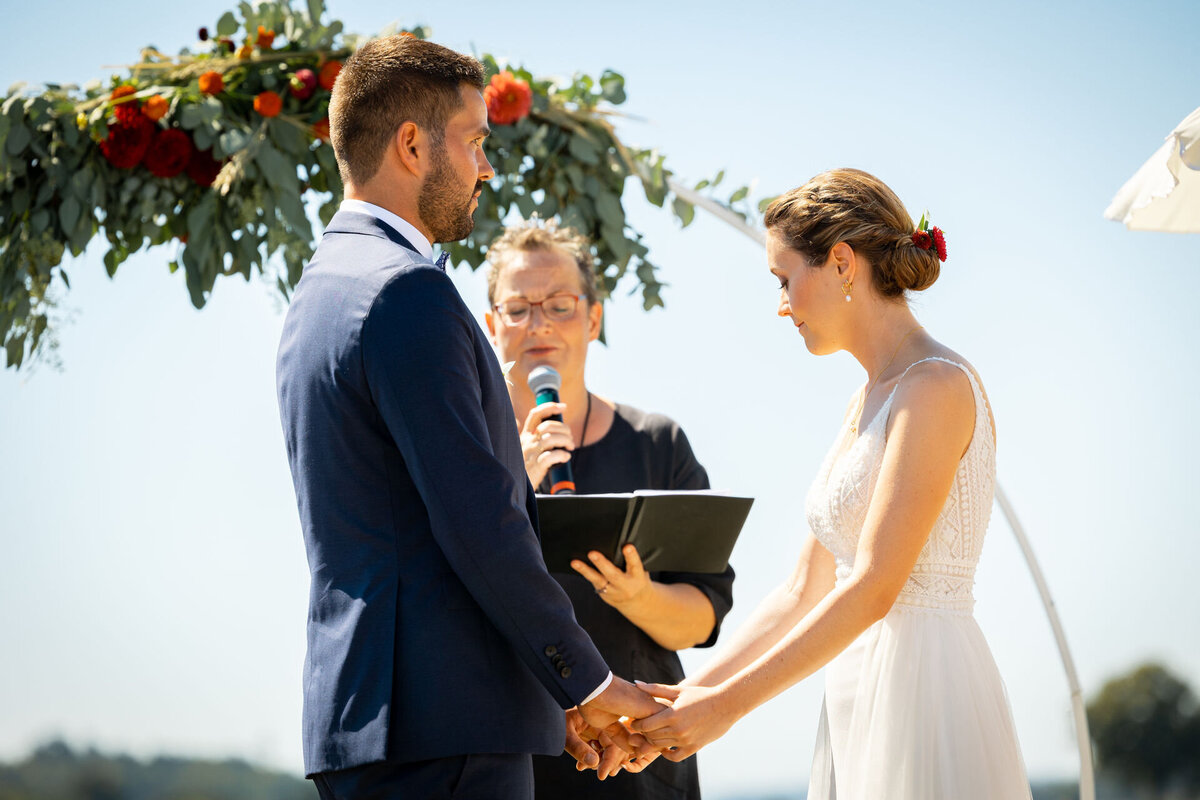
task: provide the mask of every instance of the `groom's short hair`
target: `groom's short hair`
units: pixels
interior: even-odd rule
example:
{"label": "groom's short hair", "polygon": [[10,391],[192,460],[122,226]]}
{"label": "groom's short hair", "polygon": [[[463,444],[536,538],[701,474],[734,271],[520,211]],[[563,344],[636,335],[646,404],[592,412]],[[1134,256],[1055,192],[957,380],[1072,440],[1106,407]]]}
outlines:
{"label": "groom's short hair", "polygon": [[343,181],[362,186],[378,172],[386,147],[404,122],[411,121],[428,133],[437,147],[441,146],[448,119],[463,106],[459,87],[464,84],[483,90],[484,70],[479,60],[406,33],[370,40],[346,61],[336,80],[329,106],[330,133],[335,155]]}

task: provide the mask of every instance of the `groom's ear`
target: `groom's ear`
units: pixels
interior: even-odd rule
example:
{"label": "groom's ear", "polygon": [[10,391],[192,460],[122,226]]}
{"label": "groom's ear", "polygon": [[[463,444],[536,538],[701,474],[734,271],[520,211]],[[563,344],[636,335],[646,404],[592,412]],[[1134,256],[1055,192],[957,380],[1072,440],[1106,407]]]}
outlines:
{"label": "groom's ear", "polygon": [[418,177],[422,176],[425,161],[427,161],[427,148],[428,138],[422,130],[413,121],[406,121],[397,130],[392,142],[392,148],[398,157],[405,170]]}

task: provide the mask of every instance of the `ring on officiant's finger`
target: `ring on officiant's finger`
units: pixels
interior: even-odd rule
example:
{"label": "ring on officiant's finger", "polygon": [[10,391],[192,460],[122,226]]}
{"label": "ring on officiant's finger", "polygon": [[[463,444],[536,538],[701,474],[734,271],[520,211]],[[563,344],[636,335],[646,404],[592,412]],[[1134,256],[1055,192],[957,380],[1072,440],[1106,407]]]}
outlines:
{"label": "ring on officiant's finger", "polygon": [[604,594],[607,590],[611,582],[606,582],[605,584],[596,590],[596,594]]}

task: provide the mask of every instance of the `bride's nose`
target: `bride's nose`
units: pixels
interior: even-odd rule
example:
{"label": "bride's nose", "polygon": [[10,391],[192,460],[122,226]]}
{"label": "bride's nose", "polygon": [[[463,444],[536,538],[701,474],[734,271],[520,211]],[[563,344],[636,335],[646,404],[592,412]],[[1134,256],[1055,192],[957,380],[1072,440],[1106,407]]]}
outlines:
{"label": "bride's nose", "polygon": [[780,292],[780,298],[777,313],[780,317],[791,317],[790,304],[785,290],[781,289]]}

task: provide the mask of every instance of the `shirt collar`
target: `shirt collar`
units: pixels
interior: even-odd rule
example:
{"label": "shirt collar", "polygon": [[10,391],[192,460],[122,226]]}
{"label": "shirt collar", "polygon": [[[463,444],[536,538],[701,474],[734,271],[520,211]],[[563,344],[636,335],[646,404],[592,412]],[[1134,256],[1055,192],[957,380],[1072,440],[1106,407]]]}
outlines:
{"label": "shirt collar", "polygon": [[393,228],[412,244],[417,251],[432,261],[432,244],[412,224],[393,212],[374,204],[359,199],[344,199],[340,205],[340,210],[356,212],[369,215],[383,222]]}

